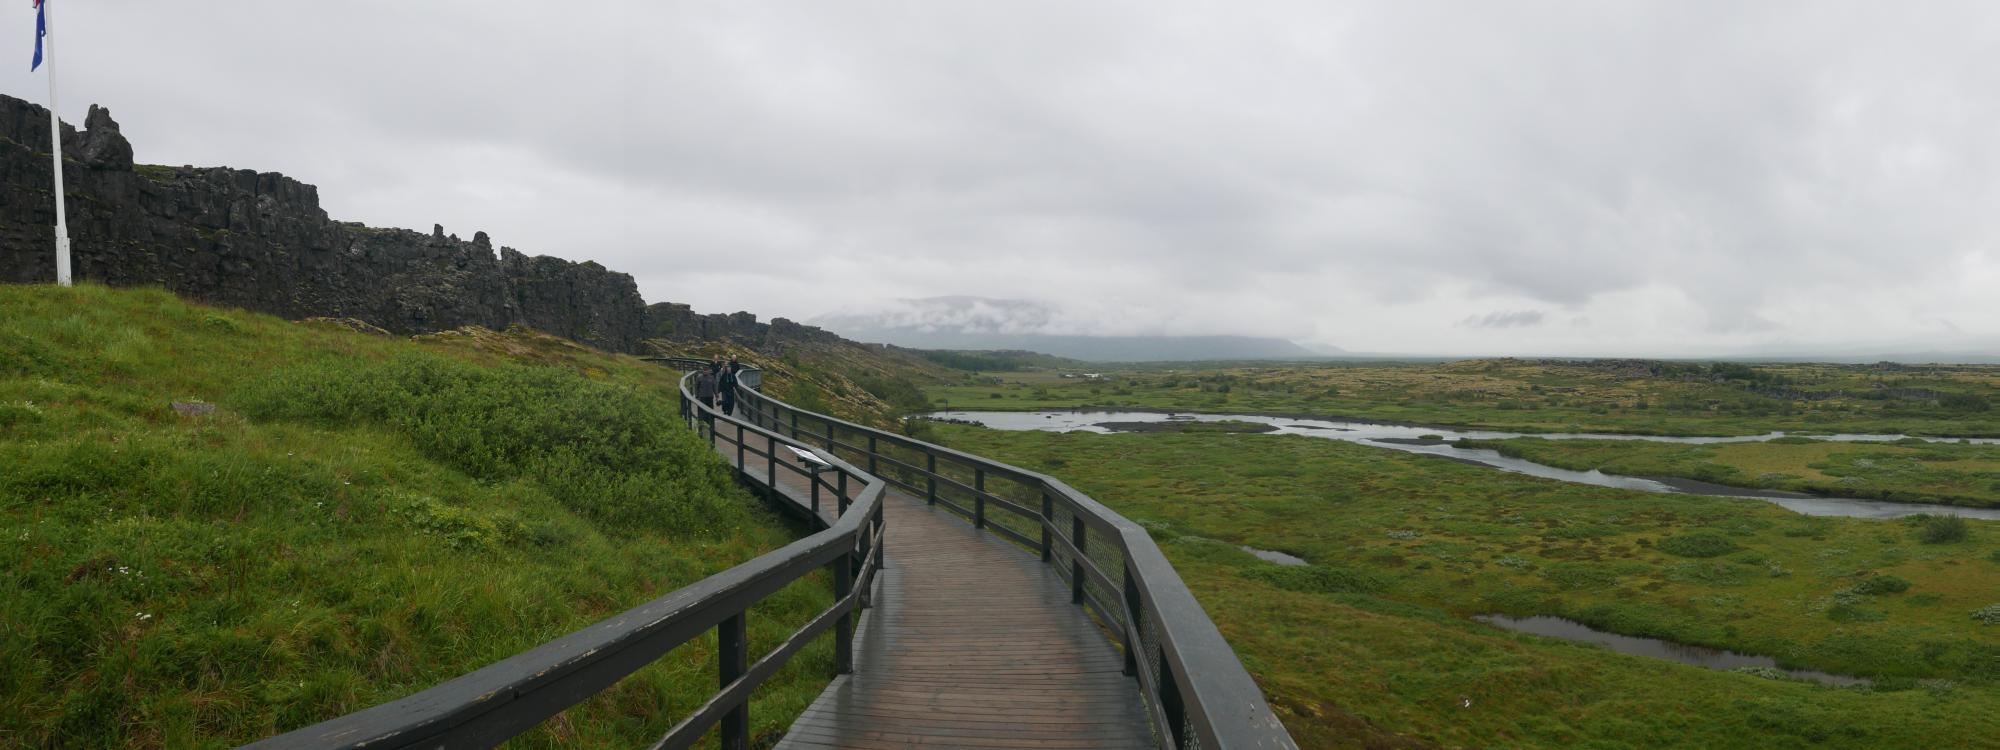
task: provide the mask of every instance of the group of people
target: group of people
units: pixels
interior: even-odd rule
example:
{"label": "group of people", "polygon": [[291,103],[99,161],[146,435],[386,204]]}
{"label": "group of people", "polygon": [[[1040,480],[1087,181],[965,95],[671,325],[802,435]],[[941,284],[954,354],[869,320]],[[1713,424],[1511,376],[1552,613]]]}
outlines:
{"label": "group of people", "polygon": [[737,359],[731,358],[726,364],[720,359],[712,360],[706,369],[697,372],[693,383],[695,398],[704,404],[720,410],[724,415],[732,415],[736,400],[738,374],[742,368]]}

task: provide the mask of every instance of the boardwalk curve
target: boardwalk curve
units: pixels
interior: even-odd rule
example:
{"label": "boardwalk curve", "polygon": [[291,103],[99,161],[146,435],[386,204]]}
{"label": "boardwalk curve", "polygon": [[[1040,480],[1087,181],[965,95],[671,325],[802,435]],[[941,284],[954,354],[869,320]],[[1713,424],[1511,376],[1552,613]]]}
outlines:
{"label": "boardwalk curve", "polygon": [[[685,749],[714,732],[726,750],[747,749],[750,693],[810,641],[830,635],[834,645],[835,679],[788,731],[779,748],[828,748],[1204,748],[1219,750],[1296,747],[1233,652],[1143,529],[1055,478],[784,404],[749,387],[738,387],[739,413],[726,416],[694,400],[682,379],[682,414],[737,470],[740,480],[814,529],[808,537],[601,622],[416,694],[256,743],[271,748],[490,748],[591,696],[711,629],[716,635],[720,690],[652,747]],[[822,567],[830,572],[835,603],[771,652],[752,659],[743,632],[749,606]],[[664,360],[667,364],[695,368],[699,360]]]}

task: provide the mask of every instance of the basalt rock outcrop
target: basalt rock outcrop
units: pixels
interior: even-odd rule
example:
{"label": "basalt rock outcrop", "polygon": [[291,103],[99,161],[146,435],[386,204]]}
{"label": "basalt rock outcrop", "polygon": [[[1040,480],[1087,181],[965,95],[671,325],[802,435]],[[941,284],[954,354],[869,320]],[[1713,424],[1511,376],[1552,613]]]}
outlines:
{"label": "basalt rock outcrop", "polygon": [[[156,285],[193,299],[300,319],[312,317],[355,319],[403,335],[478,325],[493,328],[522,325],[612,351],[644,352],[646,339],[726,341],[769,351],[799,341],[841,341],[831,333],[780,318],[764,324],[748,313],[700,315],[681,303],[645,304],[632,277],[590,261],[578,262],[493,247],[484,231],[465,241],[435,225],[429,233],[335,221],[320,207],[317,187],[276,173],[240,169],[134,165],[133,150],[108,110],[92,105],[81,132],[64,122],[62,132],[68,215],[76,278],[117,286]],[[31,283],[53,281],[53,204],[48,111],[38,105],[0,95],[0,282]]]}

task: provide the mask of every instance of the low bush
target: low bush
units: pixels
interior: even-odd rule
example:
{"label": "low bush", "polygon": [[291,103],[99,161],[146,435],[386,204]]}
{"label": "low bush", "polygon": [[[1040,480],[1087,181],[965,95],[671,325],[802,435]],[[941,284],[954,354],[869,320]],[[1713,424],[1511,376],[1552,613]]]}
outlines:
{"label": "low bush", "polygon": [[1338,593],[1370,593],[1381,590],[1386,584],[1382,577],[1374,574],[1345,568],[1317,565],[1282,567],[1257,567],[1243,571],[1246,576],[1269,583],[1283,589],[1300,592],[1329,594]]}
{"label": "low bush", "polygon": [[1703,532],[1669,537],[1659,541],[1656,547],[1662,551],[1684,557],[1703,558],[1715,557],[1735,552],[1738,548],[1734,542],[1723,536],[1711,533]]}
{"label": "low bush", "polygon": [[402,435],[427,456],[484,480],[532,479],[565,506],[616,531],[691,533],[715,527],[720,519],[741,520],[742,510],[727,504],[730,479],[720,464],[705,460],[708,448],[677,423],[677,405],[658,393],[584,379],[556,368],[514,365],[483,367],[437,355],[407,354],[379,362],[356,358],[335,358],[279,372],[243,399],[244,414],[256,420],[291,420],[330,426],[377,425]]}
{"label": "low bush", "polygon": [[1969,535],[1970,525],[1962,516],[1919,514],[1909,517],[1910,521],[1917,529],[1917,535],[1920,541],[1927,544],[1938,544],[1962,541]]}
{"label": "low bush", "polygon": [[1973,618],[1978,620],[1985,625],[2000,625],[2000,604],[1992,604],[1977,610],[1972,613]]}
{"label": "low bush", "polygon": [[1900,593],[1908,590],[1911,585],[1909,581],[1892,575],[1876,575],[1864,579],[1849,589],[1855,593],[1866,595],[1876,595],[1894,593]]}

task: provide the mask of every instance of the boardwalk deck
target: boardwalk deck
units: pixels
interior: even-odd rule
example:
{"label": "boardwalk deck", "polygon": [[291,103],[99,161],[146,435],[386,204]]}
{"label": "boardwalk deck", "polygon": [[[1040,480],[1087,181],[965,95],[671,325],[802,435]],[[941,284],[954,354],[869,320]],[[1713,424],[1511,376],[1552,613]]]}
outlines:
{"label": "boardwalk deck", "polygon": [[[777,748],[805,750],[828,748],[991,748],[995,750],[1113,748],[1146,748],[1154,745],[1140,695],[1132,678],[1121,673],[1122,657],[1071,598],[1069,586],[1032,555],[992,535],[980,532],[959,517],[904,494],[892,493],[885,498],[888,527],[884,560],[869,612],[857,634],[854,674],[838,677],[793,725]],[[777,478],[785,493],[804,500],[806,488],[796,476],[780,471]],[[716,448],[734,461],[737,451],[726,432],[716,438]],[[744,461],[753,474],[763,467],[757,456]],[[835,501],[822,494],[822,508],[830,512]]]}

